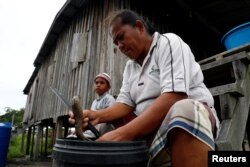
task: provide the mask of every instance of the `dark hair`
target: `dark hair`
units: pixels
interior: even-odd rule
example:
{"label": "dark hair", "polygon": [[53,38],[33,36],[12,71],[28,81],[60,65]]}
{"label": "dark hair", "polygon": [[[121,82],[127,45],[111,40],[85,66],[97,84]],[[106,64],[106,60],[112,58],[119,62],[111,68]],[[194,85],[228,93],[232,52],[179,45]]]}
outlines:
{"label": "dark hair", "polygon": [[142,17],[139,16],[136,12],[126,9],[119,11],[115,14],[111,20],[110,25],[113,24],[116,19],[121,18],[121,24],[124,25],[129,25],[133,27],[135,26],[137,20],[140,20],[143,24],[147,32],[152,36],[155,31],[155,30],[152,25],[149,21],[148,18]]}

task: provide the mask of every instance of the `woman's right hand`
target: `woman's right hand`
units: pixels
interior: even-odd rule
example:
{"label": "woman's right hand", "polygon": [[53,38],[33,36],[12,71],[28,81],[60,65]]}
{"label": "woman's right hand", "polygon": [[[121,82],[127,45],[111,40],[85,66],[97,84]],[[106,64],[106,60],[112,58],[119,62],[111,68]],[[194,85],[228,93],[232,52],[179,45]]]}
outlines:
{"label": "woman's right hand", "polygon": [[[82,125],[83,129],[87,129],[86,128],[89,122],[93,125],[94,125],[98,124],[98,120],[96,114],[96,112],[92,110],[83,110],[82,113],[83,111]],[[73,125],[75,124],[75,122],[74,113],[71,111],[69,111],[69,123]]]}

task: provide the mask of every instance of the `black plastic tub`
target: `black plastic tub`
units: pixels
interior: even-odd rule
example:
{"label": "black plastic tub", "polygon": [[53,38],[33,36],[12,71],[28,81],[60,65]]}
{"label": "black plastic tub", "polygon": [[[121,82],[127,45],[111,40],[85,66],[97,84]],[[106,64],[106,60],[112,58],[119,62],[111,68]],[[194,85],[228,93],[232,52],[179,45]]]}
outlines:
{"label": "black plastic tub", "polygon": [[53,148],[52,156],[53,160],[53,167],[81,167],[79,166],[86,167],[146,167],[148,160],[148,149],[145,141],[118,142],[105,142],[85,141],[70,139],[57,139],[55,144]]}

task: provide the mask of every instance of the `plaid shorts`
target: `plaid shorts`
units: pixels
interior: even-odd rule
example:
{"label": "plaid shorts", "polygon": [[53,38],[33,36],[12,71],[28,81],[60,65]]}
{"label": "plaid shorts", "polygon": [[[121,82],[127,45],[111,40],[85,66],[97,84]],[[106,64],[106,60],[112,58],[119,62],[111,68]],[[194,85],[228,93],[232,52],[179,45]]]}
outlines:
{"label": "plaid shorts", "polygon": [[[165,164],[170,164],[170,158],[167,147],[168,147],[168,141],[167,135],[170,130],[177,127],[181,128],[209,146],[213,150],[215,150],[215,144],[214,139],[216,135],[216,128],[215,124],[219,124],[218,120],[211,110],[214,108],[209,108],[206,104],[190,99],[186,99],[177,102],[171,107],[168,113],[162,123],[152,143],[149,151],[150,153],[150,157],[149,166],[169,166]],[[158,164],[164,164],[162,165],[156,165]]]}

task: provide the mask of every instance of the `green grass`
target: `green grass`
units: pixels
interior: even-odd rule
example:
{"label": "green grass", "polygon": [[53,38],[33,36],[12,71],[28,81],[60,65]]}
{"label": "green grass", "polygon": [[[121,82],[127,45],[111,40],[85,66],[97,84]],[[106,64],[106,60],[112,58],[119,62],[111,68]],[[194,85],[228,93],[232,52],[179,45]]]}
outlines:
{"label": "green grass", "polygon": [[25,152],[23,152],[25,151],[21,152],[21,144],[22,136],[21,134],[15,137],[16,138],[11,138],[9,145],[8,153],[7,155],[7,159],[9,160],[13,158],[23,157],[25,156]]}
{"label": "green grass", "polygon": [[[26,146],[27,134],[24,135],[24,142],[23,151],[21,151],[22,134],[20,134],[15,137],[12,137],[9,144],[8,152],[7,156],[7,160],[10,160],[14,158],[20,158],[25,156],[26,150]],[[50,155],[52,153],[52,149],[53,147],[51,131],[49,131],[49,134],[47,142],[47,155]],[[43,146],[41,151],[43,155],[44,153],[45,155],[45,136],[43,136]],[[30,145],[30,150],[32,146],[31,147],[31,142]],[[34,150],[33,151],[34,153]],[[31,155],[31,152],[30,153]]]}
{"label": "green grass", "polygon": [[[47,143],[48,141],[47,146],[47,153],[49,156],[52,152],[53,145],[52,141],[50,137],[48,137]],[[42,152],[45,153],[45,149],[43,145]],[[45,145],[45,137],[43,137],[43,142]]]}

